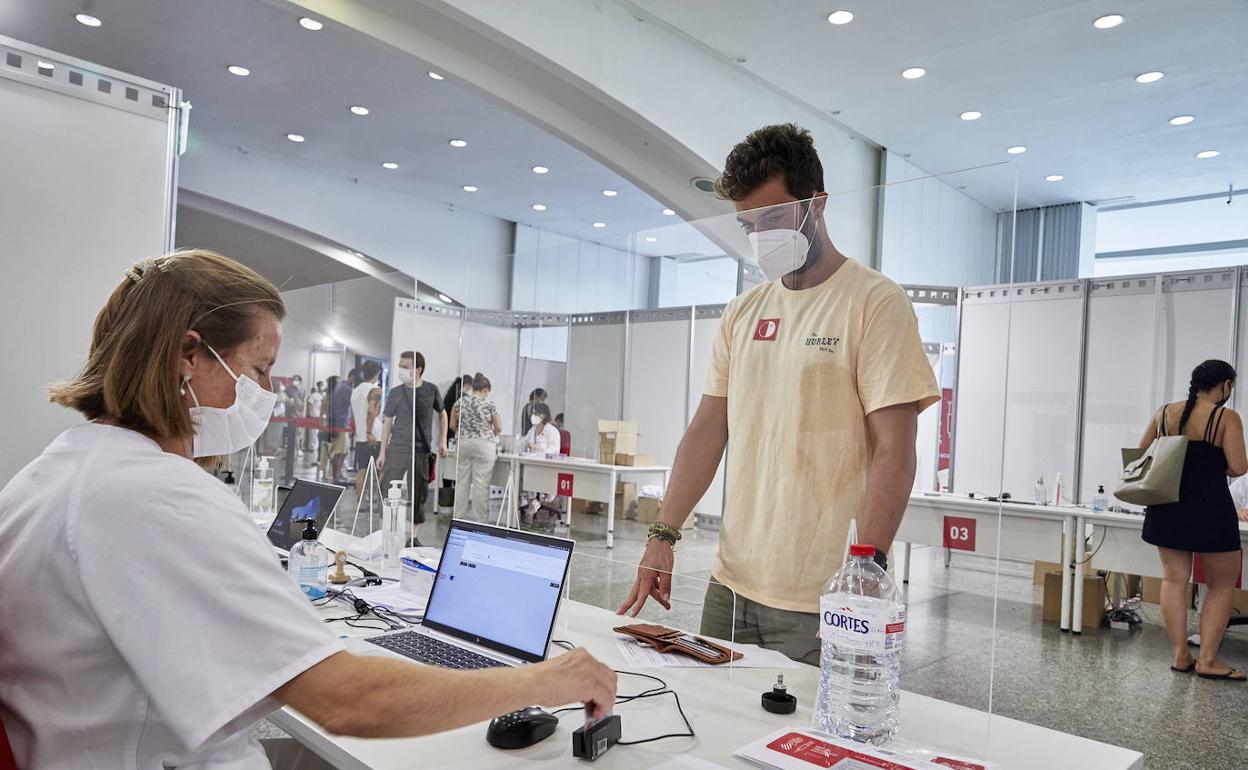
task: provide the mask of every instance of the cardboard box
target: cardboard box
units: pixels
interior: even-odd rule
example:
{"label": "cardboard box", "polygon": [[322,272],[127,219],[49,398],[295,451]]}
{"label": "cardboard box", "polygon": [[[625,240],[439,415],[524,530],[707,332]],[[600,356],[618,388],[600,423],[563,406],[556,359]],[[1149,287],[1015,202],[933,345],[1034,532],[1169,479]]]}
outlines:
{"label": "cardboard box", "polygon": [[649,524],[658,520],[660,512],[661,502],[658,498],[646,497],[641,497],[636,500],[636,517],[639,522]]}
{"label": "cardboard box", "polygon": [[598,432],[601,434],[628,434],[637,435],[639,431],[639,426],[637,422],[629,421],[605,420],[599,420],[598,425]]}
{"label": "cardboard box", "polygon": [[614,457],[614,464],[622,466],[637,467],[643,467],[654,466],[657,461],[654,455],[650,454],[620,453],[617,452]]}
{"label": "cardboard box", "polygon": [[570,505],[570,512],[573,514],[605,514],[605,510],[602,503],[588,501],[577,498],[572,498]]}
{"label": "cardboard box", "polygon": [[1034,561],[1033,581],[1034,585],[1043,587],[1045,576],[1048,572],[1055,571],[1060,571],[1060,565],[1058,562]]}
{"label": "cardboard box", "polygon": [[[1083,609],[1082,626],[1084,630],[1099,628],[1104,619],[1106,602],[1106,593],[1104,579],[1095,573],[1085,575],[1084,580]],[[1051,571],[1045,575],[1042,617],[1045,622],[1059,623],[1061,611],[1061,571]]]}
{"label": "cardboard box", "polygon": [[618,482],[615,494],[615,513],[616,517],[636,518],[637,486],[635,482]]}
{"label": "cardboard box", "polygon": [[[1142,578],[1142,584],[1141,597],[1144,602],[1154,604],[1160,604],[1160,598],[1162,579],[1148,576]],[[1248,609],[1248,592],[1236,590],[1233,599],[1233,608]],[[1187,587],[1186,600],[1186,606],[1191,607],[1193,603],[1197,585],[1189,583]]]}

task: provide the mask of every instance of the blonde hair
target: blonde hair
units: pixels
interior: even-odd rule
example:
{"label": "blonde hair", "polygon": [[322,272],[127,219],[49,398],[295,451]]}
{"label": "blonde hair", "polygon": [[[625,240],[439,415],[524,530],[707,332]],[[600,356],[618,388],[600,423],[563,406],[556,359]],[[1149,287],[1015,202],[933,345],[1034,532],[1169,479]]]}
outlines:
{"label": "blonde hair", "polygon": [[265,311],[280,321],[285,317],[285,306],[276,288],[258,273],[231,259],[206,250],[186,250],[135,263],[112,293],[95,319],[88,360],[76,379],[48,386],[49,400],[78,411],[91,420],[104,419],[156,438],[188,438],[194,432],[190,416],[182,401],[178,367],[184,335],[193,330],[224,357],[254,335],[254,321]]}

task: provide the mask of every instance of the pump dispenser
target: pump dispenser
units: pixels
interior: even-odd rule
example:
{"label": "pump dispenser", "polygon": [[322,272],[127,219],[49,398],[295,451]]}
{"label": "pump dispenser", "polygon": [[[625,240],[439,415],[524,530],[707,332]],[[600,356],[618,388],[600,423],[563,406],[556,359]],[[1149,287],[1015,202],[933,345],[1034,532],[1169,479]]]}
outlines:
{"label": "pump dispenser", "polygon": [[328,552],[324,545],[318,542],[318,533],[314,519],[307,519],[300,541],[291,548],[288,560],[288,573],[294,578],[305,595],[314,600],[325,597],[328,589]]}
{"label": "pump dispenser", "polygon": [[388,568],[399,568],[400,552],[405,545],[406,521],[403,499],[403,480],[392,480],[383,507],[382,525],[383,535],[383,565]]}

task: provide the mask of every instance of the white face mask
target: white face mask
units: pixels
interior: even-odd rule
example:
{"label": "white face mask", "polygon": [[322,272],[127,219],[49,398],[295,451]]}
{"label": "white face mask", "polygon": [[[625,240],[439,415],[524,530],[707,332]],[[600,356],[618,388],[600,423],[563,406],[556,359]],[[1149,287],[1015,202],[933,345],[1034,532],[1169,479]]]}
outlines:
{"label": "white face mask", "polygon": [[187,377],[185,383],[195,404],[190,410],[194,428],[191,453],[196,458],[231,454],[251,446],[261,435],[269,423],[277,398],[276,394],[266,390],[253,380],[243,375],[236,375],[213,348],[204,344],[235,381],[235,400],[228,408],[208,407],[200,405]]}
{"label": "white face mask", "polygon": [[396,370],[398,379],[402,385],[411,385],[413,381],[413,373],[411,369],[399,367]]}
{"label": "white face mask", "polygon": [[541,423],[541,418],[534,414],[531,418],[531,423],[534,427]]}
{"label": "white face mask", "polygon": [[797,229],[780,228],[751,232],[747,236],[760,269],[769,281],[776,280],[801,268],[806,262],[811,245],[810,241],[801,230],[810,215],[810,203],[808,203],[806,213]]}

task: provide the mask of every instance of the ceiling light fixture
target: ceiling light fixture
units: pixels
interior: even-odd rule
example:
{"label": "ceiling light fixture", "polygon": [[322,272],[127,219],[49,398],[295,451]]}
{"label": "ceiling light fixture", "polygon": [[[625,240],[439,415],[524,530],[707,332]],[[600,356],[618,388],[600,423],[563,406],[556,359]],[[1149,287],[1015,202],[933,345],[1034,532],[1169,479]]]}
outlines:
{"label": "ceiling light fixture", "polygon": [[536,174],[547,174],[549,170],[546,166],[537,165],[532,167],[532,172]]}
{"label": "ceiling light fixture", "polygon": [[1098,29],[1110,29],[1119,26],[1126,18],[1120,14],[1115,13],[1102,16],[1094,20],[1093,26]]}
{"label": "ceiling light fixture", "polygon": [[335,345],[335,341],[332,336],[327,335],[323,336],[321,342],[323,346],[327,347],[331,347]]}
{"label": "ceiling light fixture", "polygon": [[1058,182],[1063,180],[1065,176],[1058,174],[1052,174],[1045,177],[1045,181],[1052,182]]}
{"label": "ceiling light fixture", "polygon": [[466,192],[470,193],[474,193],[478,191],[478,187],[474,185],[464,185],[461,189]]}
{"label": "ceiling light fixture", "polygon": [[1137,75],[1135,79],[1137,83],[1145,84],[1152,83],[1160,80],[1164,77],[1164,73],[1159,71],[1151,71]]}
{"label": "ceiling light fixture", "polygon": [[601,229],[606,227],[606,223],[602,222],[595,222],[591,225],[597,229]]}
{"label": "ceiling light fixture", "polygon": [[47,61],[39,60],[37,63],[37,69],[44,71],[52,71],[55,69],[55,65]]}
{"label": "ceiling light fixture", "polygon": [[618,195],[617,191],[609,189],[602,190],[602,195],[606,197],[615,197]]}
{"label": "ceiling light fixture", "polygon": [[1005,151],[1009,154],[1016,155],[1025,153],[1028,149],[1024,146],[1011,146]]}
{"label": "ceiling light fixture", "polygon": [[456,148],[462,148],[467,146],[467,141],[462,139],[452,139],[449,141],[449,145]]}
{"label": "ceiling light fixture", "polygon": [[438,291],[437,295],[440,301],[446,304],[453,304],[454,302],[450,297],[443,293],[439,292]]}
{"label": "ceiling light fixture", "polygon": [[301,143],[305,141],[305,137],[303,135],[296,133],[289,133],[285,135],[289,141],[297,143]]}
{"label": "ceiling light fixture", "polygon": [[303,17],[299,19],[300,26],[310,31],[320,31],[324,25],[321,21],[308,17]]}
{"label": "ceiling light fixture", "polygon": [[1194,116],[1188,115],[1181,115],[1170,118],[1169,121],[1170,125],[1179,126],[1190,124],[1195,120]]}
{"label": "ceiling light fixture", "polygon": [[1196,153],[1195,157],[1198,159],[1210,159],[1219,156],[1221,152],[1214,150],[1204,150]]}
{"label": "ceiling light fixture", "polygon": [[919,67],[912,67],[905,69],[901,72],[901,76],[906,79],[918,79],[924,77],[926,74],[926,69]]}
{"label": "ceiling light fixture", "polygon": [[248,68],[238,65],[231,65],[227,67],[227,71],[231,74],[240,77],[248,77],[251,73]]}
{"label": "ceiling light fixture", "polygon": [[664,208],[661,213],[666,216],[671,216],[675,215],[675,211],[669,208]]}
{"label": "ceiling light fixture", "polygon": [[399,163],[387,161],[380,164],[385,169],[390,170],[394,170],[399,168]]}
{"label": "ceiling light fixture", "polygon": [[427,74],[430,79],[437,81],[441,81],[446,80],[444,76],[434,71],[429,71]]}
{"label": "ceiling light fixture", "polygon": [[547,206],[539,203],[540,204],[533,204],[531,208],[535,211],[542,212],[547,210]]}
{"label": "ceiling light fixture", "polygon": [[97,28],[103,24],[100,19],[89,14],[83,13],[77,13],[75,19],[81,24],[88,27]]}
{"label": "ceiling light fixture", "polygon": [[854,15],[851,11],[845,10],[837,10],[828,15],[827,20],[830,24],[837,25],[844,25],[849,23],[854,19]]}
{"label": "ceiling light fixture", "polygon": [[658,241],[657,237],[651,236],[646,236],[645,241],[649,243],[654,243]]}
{"label": "ceiling light fixture", "polygon": [[965,121],[972,121],[980,119],[983,115],[980,111],[966,111],[960,114],[960,118]]}
{"label": "ceiling light fixture", "polygon": [[367,116],[370,112],[369,108],[359,105],[352,105],[349,109],[352,114],[359,116]]}

